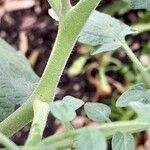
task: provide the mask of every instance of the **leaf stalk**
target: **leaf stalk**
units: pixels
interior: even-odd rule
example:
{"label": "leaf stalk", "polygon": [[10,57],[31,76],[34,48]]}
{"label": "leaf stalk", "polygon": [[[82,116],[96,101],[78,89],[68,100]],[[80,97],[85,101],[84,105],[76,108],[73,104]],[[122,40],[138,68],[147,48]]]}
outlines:
{"label": "leaf stalk", "polygon": [[[52,136],[45,139],[40,143],[47,145],[51,145],[55,147],[54,148],[58,149],[62,146],[63,147],[68,148],[75,143],[78,142],[77,140],[80,133],[83,130],[91,128],[97,129],[102,133],[103,133],[106,138],[108,139],[112,137],[115,133],[119,131],[121,132],[125,132],[134,133],[146,130],[150,127],[149,123],[141,122],[138,121],[138,120],[135,120],[131,121],[127,121],[117,122],[107,123],[95,126],[82,128],[75,130],[71,130],[68,132],[61,134]],[[66,141],[68,142],[65,142]]]}
{"label": "leaf stalk", "polygon": [[150,87],[150,77],[149,73],[148,73],[146,68],[144,68],[140,61],[138,59],[127,44],[125,41],[122,45],[127,54],[133,63],[140,73],[142,77],[145,84],[146,84],[149,89]]}

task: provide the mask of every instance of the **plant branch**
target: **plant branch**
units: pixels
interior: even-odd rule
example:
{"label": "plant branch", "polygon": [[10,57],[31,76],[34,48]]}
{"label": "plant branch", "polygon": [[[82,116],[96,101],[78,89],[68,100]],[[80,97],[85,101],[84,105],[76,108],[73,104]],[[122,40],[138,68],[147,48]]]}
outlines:
{"label": "plant branch", "polygon": [[74,130],[74,128],[72,124],[70,123],[72,122],[65,122],[63,123],[64,127],[66,133],[67,132],[70,130]]}
{"label": "plant branch", "polygon": [[62,15],[63,15],[70,10],[72,6],[71,5],[70,0],[61,0],[61,11]]}
{"label": "plant branch", "polygon": [[127,44],[128,43],[124,42],[123,45],[122,45],[127,54],[133,63],[140,73],[143,79],[145,84],[146,84],[149,89],[150,87],[150,77],[149,73],[148,73],[146,68],[144,68],[140,61],[139,61],[130,48]]}
{"label": "plant branch", "polygon": [[9,139],[7,137],[1,133],[0,134],[0,144],[1,144],[7,148],[9,150],[19,150],[19,147]]}
{"label": "plant branch", "polygon": [[60,0],[48,0],[48,1],[50,5],[57,15],[59,18],[61,16],[60,11],[61,7],[61,3]]}
{"label": "plant branch", "polygon": [[[57,149],[61,148],[61,146],[67,148],[67,144],[68,146],[68,148],[76,142],[77,142],[78,135],[79,135],[81,131],[87,128],[96,128],[102,132],[105,136],[107,139],[111,138],[114,133],[118,131],[125,132],[134,133],[146,130],[148,129],[150,125],[149,123],[139,122],[135,120],[133,121],[124,121],[120,122],[106,123],[102,125],[98,125],[93,127],[87,127],[76,130],[70,131],[66,133],[64,133],[57,135],[52,136],[45,139],[41,142],[43,144],[55,146],[53,147]],[[67,143],[65,142],[66,140],[67,142]]]}
{"label": "plant branch", "polygon": [[42,137],[44,129],[46,125],[47,118],[49,113],[50,107],[49,109],[49,104],[45,102],[43,102],[39,100],[35,100],[33,104],[34,116],[32,124],[30,131],[29,136],[25,145],[25,149],[29,149],[26,147],[34,146],[39,143]]}
{"label": "plant branch", "polygon": [[53,101],[57,85],[60,79],[60,77],[63,71],[67,61],[74,46],[76,42],[80,32],[86,22],[86,21],[91,13],[93,11],[100,1],[101,0],[94,0],[90,1],[86,0],[81,0],[79,3],[72,8],[70,10],[60,21],[59,24],[59,28],[58,35],[48,62],[41,79],[37,87],[32,96],[33,98],[39,99],[43,101],[51,102]]}
{"label": "plant branch", "polygon": [[72,6],[71,5],[70,0],[48,0],[49,3],[59,18],[59,19],[64,15],[66,15],[64,14],[70,10]]}
{"label": "plant branch", "polygon": [[32,120],[33,116],[33,111],[31,99],[30,99],[26,102],[24,103],[26,104],[24,104],[12,114],[3,121],[0,124],[0,132],[1,132],[7,136],[11,136],[12,135],[17,131],[18,131],[26,125]]}
{"label": "plant branch", "polygon": [[150,23],[139,23],[141,24],[134,25],[133,28],[137,30],[139,33],[147,31],[150,31]]}
{"label": "plant branch", "polygon": [[[59,25],[59,29],[55,44],[54,45],[51,55],[49,59],[46,67],[39,83],[37,87],[31,96],[25,104],[23,105],[16,111],[6,119],[2,122],[0,124],[0,131],[1,131],[8,136],[11,135],[20,129],[32,120],[33,116],[33,110],[32,105],[34,100],[39,99],[43,101],[49,102],[53,101],[57,85],[59,81],[64,68],[72,50],[75,44],[79,34],[85,23],[92,11],[93,11],[100,1],[101,0],[91,0],[93,1],[85,0],[80,0],[80,2],[69,10],[61,19]],[[54,3],[54,0],[49,0],[50,3],[53,8],[57,9],[58,7],[59,6]],[[58,5],[58,1],[55,0],[57,3]]]}

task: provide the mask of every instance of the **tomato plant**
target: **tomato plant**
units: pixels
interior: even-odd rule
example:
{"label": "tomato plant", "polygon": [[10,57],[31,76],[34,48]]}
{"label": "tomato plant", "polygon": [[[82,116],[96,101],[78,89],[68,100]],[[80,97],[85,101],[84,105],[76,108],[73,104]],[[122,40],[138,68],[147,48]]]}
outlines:
{"label": "tomato plant", "polygon": [[[143,66],[126,42],[125,37],[131,34],[137,34],[138,31],[114,18],[108,15],[95,10],[96,6],[100,3],[100,0],[80,0],[75,6],[71,6],[70,0],[48,0],[52,8],[49,12],[51,16],[59,22],[58,34],[48,62],[41,79],[34,73],[25,57],[19,53],[2,39],[0,39],[0,50],[1,54],[0,59],[0,64],[1,68],[0,75],[0,121],[0,143],[8,149],[12,150],[21,149],[25,150],[30,149],[69,149],[90,150],[107,149],[107,144],[106,139],[112,138],[112,146],[113,150],[131,150],[135,149],[134,138],[132,133],[135,133],[148,130],[150,126],[150,121],[149,117],[150,113],[150,78],[149,69]],[[116,107],[131,107],[136,112],[138,117],[134,120],[130,121],[122,121],[112,122],[110,118],[111,114],[111,109],[106,105],[99,103],[85,103],[81,100],[70,96],[66,96],[61,100],[53,102],[57,85],[68,58],[77,40],[80,42],[91,46],[92,48],[91,54],[94,55],[104,52],[116,50],[121,47],[123,48],[137,69],[141,77],[141,83],[138,83],[130,88],[120,96],[116,103]],[[65,125],[65,130],[62,134],[55,135],[42,139],[43,132],[46,125],[47,118],[49,113],[61,121]],[[72,126],[71,121],[75,119],[76,115],[76,110],[81,107],[82,105],[88,118],[98,123],[98,125],[76,129]],[[7,138],[32,121],[32,124],[26,143],[21,148]],[[150,0],[129,0],[130,5],[135,9],[150,9]],[[17,104],[22,106],[15,111],[14,111]]]}

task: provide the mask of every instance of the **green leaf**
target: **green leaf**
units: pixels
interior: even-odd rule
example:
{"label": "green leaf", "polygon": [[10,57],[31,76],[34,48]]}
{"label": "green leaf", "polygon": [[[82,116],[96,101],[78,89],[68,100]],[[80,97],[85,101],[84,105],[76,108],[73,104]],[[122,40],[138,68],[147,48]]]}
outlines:
{"label": "green leaf", "polygon": [[68,106],[61,101],[57,101],[53,103],[50,105],[50,110],[53,115],[58,119],[64,122],[72,121],[76,116],[75,110],[74,112],[71,107]]}
{"label": "green leaf", "polygon": [[105,9],[102,9],[103,14],[104,13],[111,14],[120,13],[118,14],[122,15],[128,11],[130,7],[129,6],[127,2],[127,0],[114,0],[116,1],[112,1],[111,5],[109,5],[105,7],[103,8]]}
{"label": "green leaf", "polygon": [[128,105],[130,105],[132,109],[136,112],[138,116],[137,120],[144,122],[142,121],[147,122],[149,123],[150,121],[150,104],[146,104],[139,102],[132,102]]}
{"label": "green leaf", "polygon": [[12,47],[2,39],[0,38],[0,85],[0,121],[2,121],[4,119],[14,111],[17,104],[21,104],[25,102],[32,92],[37,84],[39,78],[33,71],[27,59],[22,54],[18,52]]}
{"label": "green leaf", "polygon": [[144,103],[150,103],[150,89],[146,89],[146,88],[145,84],[141,83],[139,83],[131,87],[119,97],[116,103],[116,106],[119,107],[124,107],[128,106],[130,102],[134,102],[136,101]]}
{"label": "green leaf", "polygon": [[129,0],[130,6],[134,9],[150,9],[150,0]]}
{"label": "green leaf", "polygon": [[77,98],[70,96],[65,96],[63,99],[63,103],[70,107],[71,109],[75,111],[76,110],[81,107],[84,103],[83,101]]}
{"label": "green leaf", "polygon": [[64,122],[72,121],[76,116],[76,112],[74,112],[84,104],[84,102],[83,101],[77,98],[70,96],[66,96],[62,99],[64,100],[61,100],[54,102],[50,105],[50,110],[55,117],[60,120]]}
{"label": "green leaf", "polygon": [[106,140],[104,136],[99,130],[95,129],[84,129],[86,130],[82,130],[79,136],[78,142],[79,140],[78,146],[78,150],[105,150],[107,149],[107,145]]}
{"label": "green leaf", "polygon": [[10,101],[6,100],[5,96],[4,98],[0,97],[0,121],[4,120],[7,116],[8,118],[8,115],[12,113],[15,109],[15,104],[14,104]]}
{"label": "green leaf", "polygon": [[113,135],[112,142],[112,149],[115,150],[135,150],[135,146],[134,139],[133,135],[129,133],[125,133],[117,132]]}
{"label": "green leaf", "polygon": [[109,117],[111,114],[111,110],[107,105],[99,103],[91,103],[89,102],[85,104],[84,107],[85,112],[90,119],[97,122],[101,122],[110,121]]}
{"label": "green leaf", "polygon": [[61,100],[54,102],[50,105],[50,110],[55,117],[60,120],[64,122],[72,121],[76,116],[76,115],[75,111],[83,105],[85,103],[81,100],[70,96],[67,96],[62,99],[64,100]]}
{"label": "green leaf", "polygon": [[105,51],[115,50],[121,47],[123,44],[125,40],[125,36],[128,35],[138,33],[134,29],[116,19],[106,14],[98,12],[99,11],[93,11],[93,12],[90,17],[85,26],[80,34],[79,38],[79,42],[89,45],[94,46],[98,46],[98,48],[91,54],[97,54],[101,52],[107,52]]}

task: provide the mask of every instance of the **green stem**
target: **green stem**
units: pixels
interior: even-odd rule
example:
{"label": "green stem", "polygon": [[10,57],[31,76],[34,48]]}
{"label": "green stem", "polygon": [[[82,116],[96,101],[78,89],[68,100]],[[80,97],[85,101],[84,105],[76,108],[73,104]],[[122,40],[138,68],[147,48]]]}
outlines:
{"label": "green stem", "polygon": [[48,0],[48,1],[52,8],[54,10],[58,17],[62,16],[61,15],[60,12],[61,6],[61,4],[60,0]]}
{"label": "green stem", "polygon": [[[70,54],[74,46],[80,32],[89,16],[94,9],[99,4],[100,0],[91,0],[93,1],[85,0],[80,0],[80,2],[69,10],[65,15],[60,18],[59,29],[55,44],[54,45],[52,52],[47,65],[40,81],[37,87],[31,96],[25,104],[23,105],[15,112],[2,122],[0,124],[0,131],[4,133],[4,134],[8,136],[11,135],[20,129],[32,120],[33,116],[33,110],[32,105],[34,100],[39,99],[43,101],[49,102],[53,101],[57,85],[59,81],[64,68]],[[53,2],[54,5],[54,0],[48,0]]]}
{"label": "green stem", "polygon": [[60,77],[63,71],[67,61],[74,46],[77,40],[79,34],[89,16],[93,9],[97,6],[100,1],[101,0],[92,0],[92,2],[87,0],[81,0],[80,2],[69,10],[67,14],[63,16],[59,23],[59,28],[58,35],[48,62],[38,86],[34,92],[32,96],[33,98],[31,99],[39,99],[43,101],[52,102],[55,94],[56,88],[60,79]]}
{"label": "green stem", "polygon": [[101,66],[99,69],[99,74],[100,78],[101,86],[105,88],[106,86],[106,88],[109,87],[108,81],[105,73],[105,69],[104,66]]}
{"label": "green stem", "polygon": [[49,113],[50,107],[49,109],[49,104],[45,102],[43,102],[39,100],[35,100],[33,104],[34,116],[32,124],[30,131],[29,136],[26,142],[25,147],[24,149],[28,149],[28,147],[37,145],[40,141],[42,137],[44,129],[46,125],[47,118]]}
{"label": "green stem", "polygon": [[49,3],[59,18],[60,18],[71,9],[72,6],[71,5],[70,0],[48,0]]}
{"label": "green stem", "polygon": [[122,46],[125,50],[127,54],[133,63],[140,73],[143,79],[145,84],[146,84],[149,89],[150,87],[150,76],[146,69],[147,68],[144,68],[140,61],[139,61],[130,48],[125,41],[122,45]]}
{"label": "green stem", "polygon": [[66,138],[68,139],[64,140],[51,144],[52,146],[53,147],[57,149],[58,150],[65,150],[68,149],[66,150],[70,149],[69,150],[75,146],[76,142],[76,140],[74,140],[71,138]]}
{"label": "green stem", "polygon": [[72,124],[70,123],[72,122],[65,122],[63,123],[64,127],[66,133],[67,132],[70,130],[74,130],[74,128]]}
{"label": "green stem", "polygon": [[70,10],[72,6],[71,5],[70,0],[61,0],[62,8],[61,9],[61,13],[64,14]]}
{"label": "green stem", "polygon": [[146,68],[148,73],[149,71],[150,73],[150,65]]}
{"label": "green stem", "polygon": [[[75,130],[65,133],[57,135],[52,136],[47,138],[42,141],[42,144],[50,145],[55,146],[56,149],[62,146],[64,147],[68,145],[68,147],[77,141],[78,136],[82,130],[84,130],[86,128],[96,128],[102,132],[105,136],[107,138],[111,138],[114,133],[118,131],[125,132],[134,133],[146,130],[148,129],[150,125],[149,123],[139,122],[135,120],[134,121],[130,121],[114,122],[100,125],[96,126],[82,128],[77,130]],[[70,141],[66,143],[65,141],[69,141],[68,140]]]}
{"label": "green stem", "polygon": [[0,123],[0,132],[1,132],[7,136],[11,136],[12,135],[17,131],[18,131],[23,127],[26,125],[32,120],[33,116],[33,112],[32,105],[31,101],[28,101],[24,104],[12,114],[10,116]]}
{"label": "green stem", "polygon": [[150,31],[150,23],[143,23],[135,25],[132,27],[135,28],[139,33],[147,31]]}
{"label": "green stem", "polygon": [[19,150],[19,147],[14,143],[10,140],[4,135],[1,133],[0,134],[0,144],[1,144],[7,148],[9,150]]}

